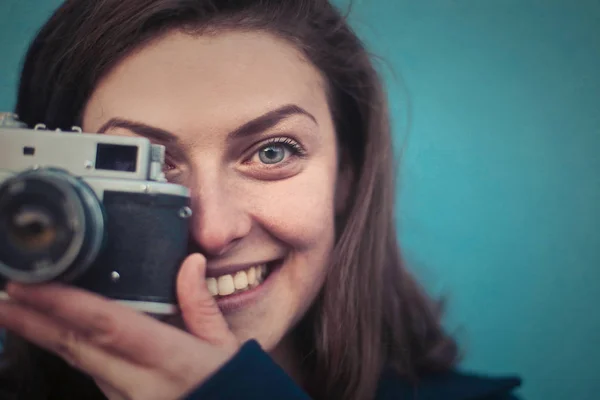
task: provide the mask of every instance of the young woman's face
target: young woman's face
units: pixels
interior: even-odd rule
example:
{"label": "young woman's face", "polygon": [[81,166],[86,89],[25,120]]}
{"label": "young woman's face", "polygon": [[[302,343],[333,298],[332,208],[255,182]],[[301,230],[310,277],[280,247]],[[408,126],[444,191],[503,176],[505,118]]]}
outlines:
{"label": "young woman's face", "polygon": [[170,34],[126,58],[99,84],[86,106],[83,121],[83,131],[120,135],[142,135],[168,147],[166,175],[170,181],[191,188],[194,215],[191,226],[191,236],[195,250],[207,256],[207,282],[231,328],[241,341],[255,337],[267,350],[273,350],[309,307],[323,283],[334,240],[334,222],[338,159],[334,129],[322,76],[293,46],[266,33],[231,32],[212,36],[193,37],[178,33]]}

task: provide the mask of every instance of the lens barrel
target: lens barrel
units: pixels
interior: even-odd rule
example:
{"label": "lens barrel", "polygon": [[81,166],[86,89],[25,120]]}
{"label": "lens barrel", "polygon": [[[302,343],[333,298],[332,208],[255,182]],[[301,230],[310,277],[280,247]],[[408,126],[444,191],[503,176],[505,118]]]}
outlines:
{"label": "lens barrel", "polygon": [[84,182],[65,171],[47,168],[27,171],[10,178],[0,185],[0,275],[6,279],[23,283],[38,283],[56,280],[67,281],[74,279],[86,270],[94,261],[100,252],[104,237],[105,219],[101,203],[91,188]]}

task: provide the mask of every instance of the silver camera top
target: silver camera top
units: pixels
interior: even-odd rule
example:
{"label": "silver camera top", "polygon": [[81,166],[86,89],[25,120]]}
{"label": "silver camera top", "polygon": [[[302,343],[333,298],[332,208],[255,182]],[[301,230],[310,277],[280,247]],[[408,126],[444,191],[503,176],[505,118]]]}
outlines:
{"label": "silver camera top", "polygon": [[49,166],[64,169],[77,176],[166,182],[163,172],[165,153],[165,146],[152,144],[148,139],[140,137],[129,137],[88,133],[83,133],[79,127],[73,127],[71,131],[51,131],[41,124],[30,130],[14,113],[0,113],[0,170],[6,170],[17,173],[24,170]]}

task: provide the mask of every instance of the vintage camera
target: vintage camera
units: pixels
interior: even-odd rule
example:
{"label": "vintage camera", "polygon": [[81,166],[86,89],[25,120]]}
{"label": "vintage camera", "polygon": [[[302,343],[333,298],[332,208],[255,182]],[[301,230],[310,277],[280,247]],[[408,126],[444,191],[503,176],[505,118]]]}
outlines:
{"label": "vintage camera", "polygon": [[30,130],[12,114],[4,114],[0,119],[0,290],[9,281],[32,283],[59,281],[95,292],[148,313],[162,315],[176,313],[175,281],[179,267],[187,253],[189,217],[191,213],[188,188],[166,182],[163,172],[165,146],[154,145],[144,138],[82,133],[80,128],[74,127],[72,132],[46,130],[41,124]]}

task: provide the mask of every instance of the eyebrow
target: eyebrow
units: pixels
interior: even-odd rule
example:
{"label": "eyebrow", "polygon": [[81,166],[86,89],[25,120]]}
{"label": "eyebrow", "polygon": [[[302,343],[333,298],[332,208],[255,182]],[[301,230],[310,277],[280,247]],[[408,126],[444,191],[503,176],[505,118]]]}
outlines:
{"label": "eyebrow", "polygon": [[269,129],[275,126],[283,120],[293,115],[303,115],[309,117],[314,123],[318,125],[316,118],[311,114],[302,108],[293,104],[289,104],[266,113],[244,124],[228,134],[228,141],[233,141],[240,138],[254,135]]}
{"label": "eyebrow", "polygon": [[[227,139],[228,142],[234,141],[243,137],[247,137],[257,134],[275,126],[283,120],[293,115],[304,115],[308,117],[318,125],[316,118],[311,114],[302,108],[294,104],[289,104],[268,112],[242,125],[229,133]],[[98,133],[104,133],[109,130],[115,128],[121,128],[126,129],[138,135],[164,143],[178,143],[178,137],[169,131],[142,123],[120,118],[112,118],[99,128]]]}

